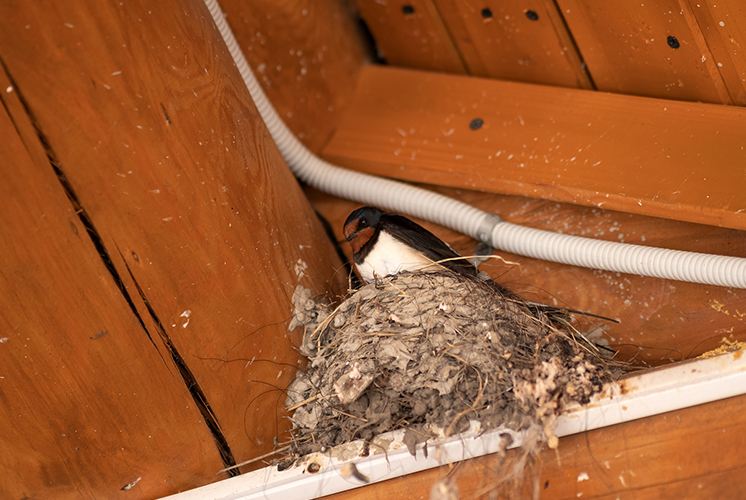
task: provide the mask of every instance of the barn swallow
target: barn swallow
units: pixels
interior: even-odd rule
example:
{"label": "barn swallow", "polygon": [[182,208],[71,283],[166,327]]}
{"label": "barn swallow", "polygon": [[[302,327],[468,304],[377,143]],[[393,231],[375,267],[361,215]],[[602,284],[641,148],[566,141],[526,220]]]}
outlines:
{"label": "barn swallow", "polygon": [[[344,224],[344,234],[352,249],[354,261],[359,272],[364,281],[371,283],[378,278],[403,272],[432,272],[447,269],[470,278],[476,278],[488,285],[507,299],[521,302],[537,314],[541,312],[547,316],[550,322],[568,322],[568,313],[574,313],[618,323],[619,320],[584,311],[562,307],[551,306],[524,300],[508,289],[490,279],[488,275],[479,272],[475,266],[457,253],[447,244],[422,226],[403,216],[385,213],[375,207],[362,207],[351,212]],[[611,349],[598,345],[605,350]]]}
{"label": "barn swallow", "polygon": [[407,271],[411,272],[418,271],[430,272],[447,269],[469,277],[478,277],[478,271],[473,265],[454,251],[451,247],[425,228],[403,216],[385,213],[374,207],[363,207],[353,211],[347,218],[344,224],[344,234],[352,249],[354,261],[361,276],[368,284],[378,278]]}

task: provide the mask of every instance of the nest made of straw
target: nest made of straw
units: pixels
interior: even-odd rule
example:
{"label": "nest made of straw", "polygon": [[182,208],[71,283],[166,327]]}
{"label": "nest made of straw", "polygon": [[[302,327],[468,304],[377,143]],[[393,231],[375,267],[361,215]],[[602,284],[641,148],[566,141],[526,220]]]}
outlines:
{"label": "nest made of straw", "polygon": [[533,427],[540,430],[541,439],[552,447],[556,446],[552,423],[563,407],[570,403],[585,403],[610,377],[608,366],[600,352],[574,329],[567,314],[557,309],[527,303],[492,283],[445,272],[395,275],[360,288],[331,312],[312,300],[308,291],[300,290],[295,297],[296,311],[294,323],[306,326],[301,352],[309,358],[308,366],[289,387],[287,405],[292,412],[293,455],[298,456],[358,439],[370,440],[381,433],[400,428],[415,429],[420,441],[425,441],[436,427],[446,436],[467,429],[469,420],[479,420],[482,430],[503,426],[519,431]]}

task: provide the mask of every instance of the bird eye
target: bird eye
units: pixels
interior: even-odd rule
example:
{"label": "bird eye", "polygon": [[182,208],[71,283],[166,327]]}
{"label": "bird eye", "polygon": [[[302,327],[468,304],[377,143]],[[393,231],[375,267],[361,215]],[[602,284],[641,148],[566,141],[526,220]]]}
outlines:
{"label": "bird eye", "polygon": [[368,226],[368,222],[366,218],[364,218],[364,217],[360,219],[359,224],[360,227],[366,227]]}

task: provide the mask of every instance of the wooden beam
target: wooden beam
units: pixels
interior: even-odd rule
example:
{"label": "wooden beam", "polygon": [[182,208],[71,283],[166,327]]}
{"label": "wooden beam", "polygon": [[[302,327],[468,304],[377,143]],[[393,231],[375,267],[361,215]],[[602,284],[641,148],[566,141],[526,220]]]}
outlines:
{"label": "wooden beam", "polygon": [[89,231],[69,201],[18,99],[18,91],[0,69],[0,159],[0,253],[3,262],[0,271],[0,367],[0,443],[3,451],[0,455],[0,496],[7,498],[117,498],[129,496],[152,498],[215,480],[217,471],[224,466],[215,443],[185,385],[175,376],[172,364],[163,362],[168,353],[148,338],[151,334],[138,320],[89,237]]}
{"label": "wooden beam", "polygon": [[746,455],[742,451],[746,445],[746,395],[638,420],[560,439],[558,451],[546,450],[541,453],[537,467],[528,468],[516,484],[504,479],[520,450],[508,451],[507,464],[502,465],[499,456],[491,455],[413,474],[330,496],[334,500],[380,499],[397,498],[427,499],[434,484],[447,476],[453,480],[462,498],[478,498],[492,494],[499,498],[531,498],[535,483],[542,499],[569,498],[624,498],[628,495],[635,499],[672,498],[743,498],[746,493],[746,485],[742,479],[746,469]]}
{"label": "wooden beam", "polygon": [[[319,294],[344,284],[337,258],[311,208],[264,127],[237,70],[203,3],[166,0],[150,4],[110,3],[70,3],[62,7],[26,2],[0,4],[0,52],[18,94],[25,97],[26,111],[34,121],[53,162],[97,230],[98,239],[144,325],[151,334],[171,374],[191,395],[180,404],[203,409],[201,424],[215,436],[225,461],[250,459],[272,450],[274,440],[289,424],[283,417],[284,390],[292,379],[299,356],[294,347],[300,338],[288,330],[294,289],[299,283]],[[93,379],[102,375],[71,357],[70,367]],[[60,296],[71,292],[62,284],[40,282],[37,287],[50,286]],[[45,420],[79,418],[79,414],[55,414],[53,404]],[[109,424],[119,422],[119,409],[112,406]],[[95,432],[119,432],[103,421]],[[198,479],[217,478],[213,467]],[[101,469],[90,461],[86,473]],[[102,489],[89,496],[110,497]],[[102,459],[109,459],[109,451],[98,449]],[[12,449],[10,454],[23,455],[26,449]],[[26,380],[32,388],[39,377]],[[90,343],[86,335],[76,342]],[[42,489],[37,496],[51,496]],[[73,265],[63,259],[57,265]]]}
{"label": "wooden beam", "polygon": [[565,89],[371,66],[362,71],[357,91],[323,154],[329,159],[358,170],[405,180],[502,193],[521,195],[746,230],[746,108],[662,100],[571,89]]}
{"label": "wooden beam", "polygon": [[221,0],[220,4],[242,50],[268,97],[282,118],[305,145],[316,152],[329,140],[339,115],[353,92],[358,73],[367,60],[366,49],[351,4],[337,0]]}

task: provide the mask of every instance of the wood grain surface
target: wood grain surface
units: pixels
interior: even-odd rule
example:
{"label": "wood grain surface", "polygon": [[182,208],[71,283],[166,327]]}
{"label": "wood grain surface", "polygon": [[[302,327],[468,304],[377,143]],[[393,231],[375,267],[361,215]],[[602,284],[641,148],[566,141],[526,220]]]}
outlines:
{"label": "wood grain surface", "polygon": [[496,454],[418,473],[326,497],[345,500],[402,498],[427,499],[435,482],[450,476],[462,498],[531,498],[535,481],[541,499],[594,498],[648,499],[671,498],[711,499],[743,498],[746,494],[743,476],[746,471],[746,455],[742,451],[746,443],[746,395],[642,419],[560,439],[559,449],[542,451],[537,465],[532,468],[515,484],[504,478],[519,452],[511,449],[505,463]]}
{"label": "wood grain surface", "polygon": [[746,230],[746,110],[738,107],[678,102],[572,89],[565,89],[390,68],[370,67],[363,70],[357,92],[323,154],[342,165],[368,172],[417,182],[527,196]]}
{"label": "wood grain surface", "polygon": [[659,0],[651,2],[631,2],[624,0],[589,1],[585,0],[556,0],[598,89],[627,94],[716,103],[731,103],[732,101],[712,53],[687,1],[673,0]]}
{"label": "wood grain surface", "polygon": [[220,4],[243,52],[273,105],[294,133],[312,150],[318,151],[331,135],[338,116],[353,92],[359,70],[368,58],[367,47],[358,28],[352,7],[345,1],[331,0],[221,0]]}
{"label": "wood grain surface", "polygon": [[355,4],[375,39],[380,56],[392,65],[452,73],[464,73],[466,69],[459,52],[454,44],[448,31],[433,0],[394,0],[387,2],[372,0],[356,0]]}
{"label": "wood grain surface", "polygon": [[[59,302],[22,305],[20,296],[7,313],[36,325],[35,309],[67,315],[41,324],[35,334],[18,332],[0,350],[16,359],[3,377],[34,375],[23,383],[30,390],[43,392],[51,383],[85,381],[89,387],[70,388],[71,401],[52,399],[22,432],[47,436],[33,452],[15,447],[7,453],[27,463],[12,480],[13,493],[108,498],[111,487],[140,476],[151,485],[129,495],[149,497],[221,478],[219,467],[266,453],[288,425],[280,409],[297,363],[297,333],[287,332],[293,291],[299,282],[317,293],[344,286],[338,260],[312,210],[272,143],[202,2],[165,1],[156,3],[98,3],[4,2],[0,8],[0,53],[15,92],[26,104],[10,111],[12,121],[33,118],[36,130],[23,140],[42,144],[48,157],[46,173],[58,169],[59,193],[50,203],[34,198],[36,218],[49,217],[51,227],[64,226],[64,240],[35,227],[18,204],[2,215],[17,222],[6,229],[33,232],[33,239],[12,250],[38,270],[40,280],[24,283],[37,297]],[[88,269],[60,250],[71,237],[70,209],[84,215],[93,230],[75,229],[82,240],[90,239],[96,250],[78,256]],[[131,317],[125,322],[122,304],[107,298],[114,281],[129,298]],[[38,365],[29,365],[22,346],[27,343],[44,352]],[[165,434],[152,441],[153,451],[137,452],[158,428]],[[85,433],[85,439],[72,437],[69,448],[57,431]],[[58,201],[66,190],[71,201],[62,212]],[[117,348],[110,355],[96,354],[110,343]],[[46,368],[41,359],[49,359],[62,373]],[[94,458],[112,459],[106,466],[96,467]],[[90,338],[102,330],[110,333],[94,343]],[[116,455],[128,459],[131,468],[113,460]],[[20,168],[3,157],[3,169]],[[57,342],[68,359],[51,351]],[[121,443],[131,435],[133,450]],[[89,398],[101,401],[89,411]],[[15,179],[11,193],[23,189]],[[17,273],[11,283],[24,279]]]}
{"label": "wood grain surface", "polygon": [[[0,298],[0,415],[4,424],[0,428],[0,498],[134,498],[153,497],[214,480],[215,472],[224,466],[214,440],[172,363],[164,362],[167,352],[147,338],[152,334],[139,323],[87,235],[87,230],[68,200],[20,104],[17,93],[5,74],[0,73],[0,135],[0,167],[4,180],[0,185]],[[121,488],[140,479],[129,492]]]}
{"label": "wood grain surface", "polygon": [[[622,358],[656,365],[690,358],[718,346],[724,337],[746,341],[746,290],[708,286],[580,268],[497,252],[500,258],[485,262],[480,268],[502,284],[530,300],[587,311],[618,319],[620,324],[580,319],[578,325],[582,331],[600,334],[619,351]],[[746,233],[739,231],[526,198],[441,188],[434,188],[440,193],[455,197],[482,209],[496,213],[508,221],[537,228],[613,241],[621,241],[674,249],[716,253],[746,257]],[[346,217],[358,204],[308,190],[314,206],[329,219],[342,242],[342,225]],[[436,225],[422,222],[426,227],[449,243],[463,255],[475,255],[475,241]]]}
{"label": "wood grain surface", "polygon": [[687,7],[692,14],[713,57],[716,66],[727,88],[732,103],[742,106],[746,105],[746,3],[739,0],[732,0],[704,2],[695,0],[680,0],[683,9]]}
{"label": "wood grain surface", "polygon": [[453,40],[463,59],[469,74],[483,77],[570,87],[593,88],[555,3],[551,0],[498,0],[488,1],[466,0],[436,0],[436,6]]}

